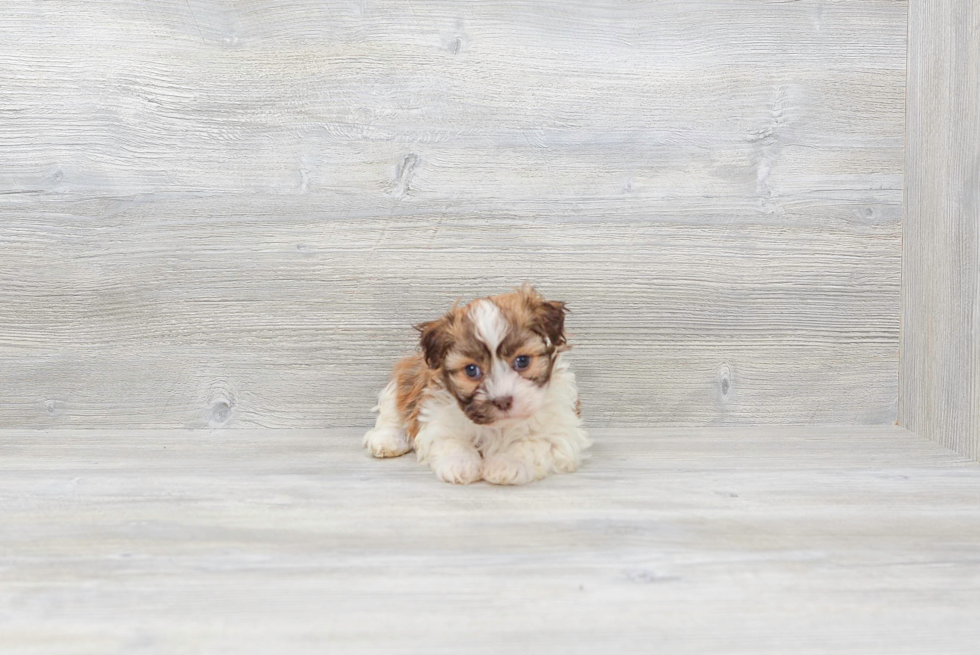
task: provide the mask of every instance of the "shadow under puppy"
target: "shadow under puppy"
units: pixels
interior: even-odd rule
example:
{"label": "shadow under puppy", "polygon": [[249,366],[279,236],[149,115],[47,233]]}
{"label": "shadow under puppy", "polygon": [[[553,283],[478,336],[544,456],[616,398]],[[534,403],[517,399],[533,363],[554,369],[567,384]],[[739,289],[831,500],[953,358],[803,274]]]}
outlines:
{"label": "shadow under puppy", "polygon": [[575,378],[561,354],[568,349],[564,332],[565,304],[545,299],[528,284],[513,292],[475,300],[464,306],[456,305],[442,318],[419,325],[421,351],[397,362],[390,382],[379,396],[377,425],[364,436],[364,444],[375,457],[396,457],[415,449],[419,462],[428,464],[441,481],[466,484],[482,479],[495,484],[524,484],[558,472],[575,471],[591,441],[581,426],[579,402]]}

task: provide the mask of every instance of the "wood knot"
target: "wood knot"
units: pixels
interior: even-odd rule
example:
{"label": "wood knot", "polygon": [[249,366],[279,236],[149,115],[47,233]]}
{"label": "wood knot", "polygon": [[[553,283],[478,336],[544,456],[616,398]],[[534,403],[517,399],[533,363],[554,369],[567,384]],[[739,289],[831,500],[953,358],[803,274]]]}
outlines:
{"label": "wood knot", "polygon": [[733,395],[733,371],[732,366],[727,363],[723,363],[718,370],[717,377],[718,399],[723,404],[727,404]]}
{"label": "wood knot", "polygon": [[50,399],[43,402],[43,408],[46,415],[53,418],[62,416],[66,412],[67,404],[63,401]]}
{"label": "wood knot", "polygon": [[208,392],[205,419],[208,426],[214,428],[223,426],[233,419],[234,409],[236,405],[236,394],[230,385],[222,381],[218,381],[211,384]]}
{"label": "wood knot", "polygon": [[415,153],[408,153],[403,158],[396,168],[395,175],[395,184],[390,194],[400,198],[408,194],[412,178],[420,160],[419,156]]}
{"label": "wood knot", "polygon": [[216,402],[211,405],[209,413],[209,422],[212,426],[225,423],[230,418],[232,406],[229,401],[222,400]]}

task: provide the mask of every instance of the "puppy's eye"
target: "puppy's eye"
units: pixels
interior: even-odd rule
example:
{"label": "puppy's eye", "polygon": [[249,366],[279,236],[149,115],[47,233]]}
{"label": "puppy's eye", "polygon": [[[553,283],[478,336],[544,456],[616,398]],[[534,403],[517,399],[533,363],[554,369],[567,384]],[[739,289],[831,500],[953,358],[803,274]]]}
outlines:
{"label": "puppy's eye", "polygon": [[517,370],[524,370],[529,366],[530,362],[530,357],[526,355],[522,355],[515,358],[513,366]]}
{"label": "puppy's eye", "polygon": [[468,364],[464,369],[465,374],[472,379],[477,379],[481,376],[481,371],[478,366],[473,364]]}

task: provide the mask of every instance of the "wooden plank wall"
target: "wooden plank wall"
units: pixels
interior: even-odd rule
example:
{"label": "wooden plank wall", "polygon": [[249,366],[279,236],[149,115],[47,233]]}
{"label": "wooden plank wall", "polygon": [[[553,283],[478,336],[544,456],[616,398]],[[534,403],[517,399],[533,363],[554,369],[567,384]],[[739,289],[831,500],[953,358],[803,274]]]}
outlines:
{"label": "wooden plank wall", "polygon": [[892,423],[897,415],[897,391],[907,4],[898,0],[707,0],[586,2],[231,0],[3,0],[0,17],[0,425],[27,427],[150,427],[363,425],[393,358],[413,346],[412,323],[434,316],[456,298],[494,293],[527,279],[570,305],[575,359],[590,424]]}
{"label": "wooden plank wall", "polygon": [[912,0],[910,14],[907,180],[903,286],[903,315],[900,399],[900,421],[904,426],[973,458],[980,458],[980,0]]}

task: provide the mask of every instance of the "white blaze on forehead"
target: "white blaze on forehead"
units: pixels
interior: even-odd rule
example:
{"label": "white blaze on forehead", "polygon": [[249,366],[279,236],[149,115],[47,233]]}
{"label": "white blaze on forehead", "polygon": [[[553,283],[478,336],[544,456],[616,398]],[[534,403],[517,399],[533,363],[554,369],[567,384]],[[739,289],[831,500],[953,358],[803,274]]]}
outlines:
{"label": "white blaze on forehead", "polygon": [[497,348],[506,336],[508,329],[508,325],[497,305],[488,300],[481,300],[476,302],[470,310],[470,317],[475,326],[476,335],[488,348],[492,355],[496,355]]}

